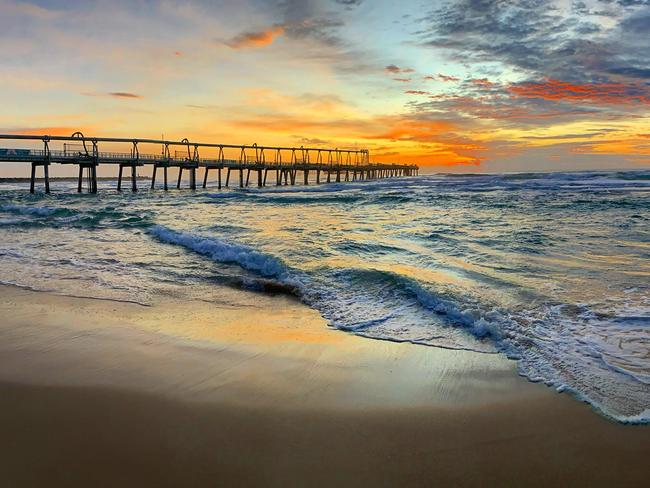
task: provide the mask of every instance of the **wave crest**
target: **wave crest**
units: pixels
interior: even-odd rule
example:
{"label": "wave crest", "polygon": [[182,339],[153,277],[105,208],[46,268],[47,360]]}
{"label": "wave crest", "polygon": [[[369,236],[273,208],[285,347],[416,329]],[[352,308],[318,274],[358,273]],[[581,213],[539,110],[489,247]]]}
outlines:
{"label": "wave crest", "polygon": [[247,270],[256,272],[266,277],[282,278],[287,276],[288,270],[282,261],[275,257],[255,250],[250,247],[239,244],[234,244],[192,233],[176,231],[160,225],[155,225],[149,228],[149,232],[163,242],[182,246],[210,258],[215,261],[225,263],[235,263]]}

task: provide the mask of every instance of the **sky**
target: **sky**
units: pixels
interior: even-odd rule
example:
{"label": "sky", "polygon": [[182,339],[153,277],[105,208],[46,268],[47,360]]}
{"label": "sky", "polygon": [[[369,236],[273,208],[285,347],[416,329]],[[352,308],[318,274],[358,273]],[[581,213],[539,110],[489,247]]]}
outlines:
{"label": "sky", "polygon": [[69,135],[80,129],[86,136],[104,136],[179,139],[203,142],[369,149],[373,161],[417,163],[427,171],[474,172],[650,168],[650,0],[459,0],[455,1],[385,0],[241,0],[207,1],[100,0],[34,1],[0,0],[0,133]]}

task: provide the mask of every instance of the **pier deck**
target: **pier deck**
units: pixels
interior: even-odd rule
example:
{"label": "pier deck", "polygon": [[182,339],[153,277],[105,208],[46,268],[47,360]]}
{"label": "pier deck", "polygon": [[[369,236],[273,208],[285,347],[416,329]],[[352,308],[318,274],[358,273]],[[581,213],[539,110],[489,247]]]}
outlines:
{"label": "pier deck", "polygon": [[[137,191],[137,168],[147,166],[152,168],[151,189],[155,189],[158,170],[163,169],[163,190],[169,189],[168,168],[177,168],[178,175],[175,187],[180,188],[184,171],[188,171],[190,189],[196,189],[197,169],[204,168],[202,186],[206,187],[211,170],[216,170],[218,187],[229,186],[232,172],[236,171],[240,187],[248,186],[253,173],[258,187],[266,186],[269,173],[273,174],[275,185],[295,185],[298,172],[302,172],[303,184],[309,184],[309,174],[315,174],[315,183],[367,180],[418,175],[418,165],[390,163],[374,163],[370,161],[369,151],[365,149],[340,149],[222,144],[190,142],[186,139],[178,141],[97,137],[86,137],[79,132],[69,136],[0,134],[0,140],[19,141],[31,141],[32,145],[40,143],[42,148],[0,148],[0,162],[31,163],[30,191],[34,193],[37,168],[43,167],[45,192],[50,192],[49,166],[53,164],[78,166],[78,192],[83,192],[84,187],[91,193],[97,192],[97,166],[112,165],[117,167],[117,190],[122,191],[123,174],[125,167],[130,174],[131,191]],[[98,150],[100,145],[117,144],[130,146],[130,152],[110,152]],[[140,153],[140,146],[158,145],[161,149],[160,154]],[[61,142],[64,150],[50,148],[52,143]],[[222,186],[222,169],[227,173]]]}

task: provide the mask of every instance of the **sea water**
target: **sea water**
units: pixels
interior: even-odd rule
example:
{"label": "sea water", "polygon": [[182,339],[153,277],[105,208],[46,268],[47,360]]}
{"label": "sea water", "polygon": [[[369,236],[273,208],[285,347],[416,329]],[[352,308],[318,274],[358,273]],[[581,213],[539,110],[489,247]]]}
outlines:
{"label": "sea water", "polygon": [[101,182],[99,195],[77,194],[71,183],[54,183],[54,193],[29,195],[26,184],[0,185],[0,278],[1,282],[72,295],[150,303],[168,298],[219,301],[223,287],[238,287],[262,293],[291,293],[320,312],[332,327],[369,338],[504,355],[516,360],[520,374],[587,401],[602,414],[622,422],[641,423],[650,421],[650,171],[487,175],[435,175],[364,182],[221,190],[114,192],[115,182]]}

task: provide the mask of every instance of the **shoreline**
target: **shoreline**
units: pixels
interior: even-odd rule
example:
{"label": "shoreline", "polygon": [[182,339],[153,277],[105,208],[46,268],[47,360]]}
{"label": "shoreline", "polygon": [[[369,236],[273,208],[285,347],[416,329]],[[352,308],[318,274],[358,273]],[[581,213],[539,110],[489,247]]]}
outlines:
{"label": "shoreline", "polygon": [[650,452],[650,425],[621,425],[600,416],[584,403],[518,376],[513,362],[500,356],[367,339],[329,328],[317,313],[291,298],[231,290],[214,303],[169,300],[146,307],[128,303],[69,297],[0,285],[0,406],[3,412],[0,430],[5,440],[0,467],[9,486],[116,486],[198,486],[211,485],[270,486],[338,485],[427,486],[434,484],[472,486],[491,484],[637,486],[647,478],[646,460]]}

